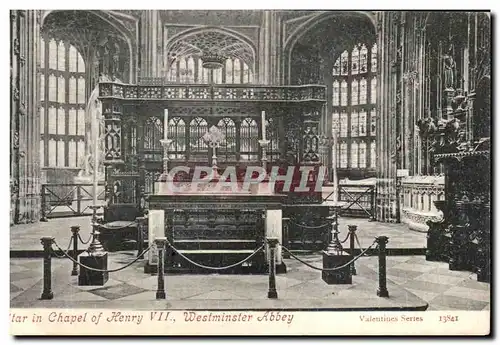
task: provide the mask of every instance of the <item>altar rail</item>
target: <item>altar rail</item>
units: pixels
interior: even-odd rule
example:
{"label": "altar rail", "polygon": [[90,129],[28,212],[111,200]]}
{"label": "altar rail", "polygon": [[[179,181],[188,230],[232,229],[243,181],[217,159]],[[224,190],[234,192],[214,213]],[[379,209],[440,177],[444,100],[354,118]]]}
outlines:
{"label": "altar rail", "polygon": [[[94,193],[92,184],[41,184],[41,208],[42,220],[49,218],[54,218],[71,217],[91,215],[92,211],[89,207],[93,205],[93,199]],[[105,192],[104,183],[98,184],[98,200],[99,204],[103,204],[105,199]]]}
{"label": "altar rail", "polygon": [[154,80],[149,82],[147,81],[142,81],[137,85],[124,84],[115,82],[101,82],[99,85],[99,94],[100,98],[109,98],[127,100],[191,100],[214,101],[229,101],[252,102],[256,101],[271,102],[309,102],[313,101],[326,102],[326,89],[323,85],[276,86],[250,85],[246,84],[236,85],[213,85],[159,84],[159,82]]}
{"label": "altar rail", "polygon": [[401,221],[409,226],[410,229],[420,231],[427,232],[428,228],[426,222],[430,219],[439,219],[439,214],[433,202],[437,200],[444,200],[444,176],[410,176],[402,179],[401,190],[402,195],[401,202]]}

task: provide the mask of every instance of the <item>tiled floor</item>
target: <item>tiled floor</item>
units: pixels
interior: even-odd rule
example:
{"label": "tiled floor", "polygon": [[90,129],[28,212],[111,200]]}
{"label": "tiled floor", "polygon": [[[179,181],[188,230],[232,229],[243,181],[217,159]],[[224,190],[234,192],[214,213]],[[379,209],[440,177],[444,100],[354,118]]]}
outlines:
{"label": "tiled floor", "polygon": [[[65,218],[51,219],[47,222],[41,222],[33,224],[26,224],[16,225],[10,228],[10,248],[17,251],[38,250],[43,249],[39,239],[44,236],[53,236],[60,247],[66,249],[71,233],[70,227],[76,225],[80,226],[80,232],[81,236],[85,241],[89,238],[91,230],[91,224],[90,217],[76,217],[74,218]],[[388,248],[425,248],[426,244],[426,234],[408,230],[406,224],[394,224],[374,222],[370,222],[366,219],[360,218],[340,218],[339,223],[340,239],[343,240],[348,232],[347,227],[348,224],[353,224],[358,226],[357,234],[361,245],[364,249],[374,242],[373,241],[376,236],[384,235],[389,237]]]}
{"label": "tiled floor", "polygon": [[[68,260],[53,259],[53,284],[54,298],[51,302],[39,300],[42,289],[42,259],[11,259],[11,307],[88,307],[111,308],[115,307],[154,308],[221,308],[290,308],[361,307],[367,305],[389,308],[406,304],[415,306],[424,301],[429,304],[428,310],[490,310],[490,284],[476,282],[476,275],[466,272],[448,271],[446,263],[428,262],[421,256],[396,256],[387,258],[388,289],[391,297],[387,300],[376,297],[378,263],[376,257],[361,257],[356,266],[358,275],[354,276],[352,285],[328,285],[321,280],[321,273],[312,269],[293,259],[284,260],[289,272],[277,277],[278,302],[267,299],[268,279],[266,275],[166,275],[167,301],[155,301],[155,294],[158,277],[144,274],[143,264],[139,262],[121,271],[110,274],[110,279],[104,287],[77,287],[76,278],[70,276],[72,263]],[[109,268],[121,267],[135,258],[134,252],[110,253]],[[304,260],[315,266],[321,267],[321,255],[302,255]]]}

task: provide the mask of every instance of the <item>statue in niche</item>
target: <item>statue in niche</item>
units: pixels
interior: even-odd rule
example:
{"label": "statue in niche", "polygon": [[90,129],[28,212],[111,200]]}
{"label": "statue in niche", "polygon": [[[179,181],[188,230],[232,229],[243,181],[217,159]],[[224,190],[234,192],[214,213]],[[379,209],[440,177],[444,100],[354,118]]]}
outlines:
{"label": "statue in niche", "polygon": [[456,65],[455,61],[453,57],[453,44],[450,44],[448,51],[443,57],[444,71],[444,85],[446,90],[454,90],[455,86],[455,77]]}
{"label": "statue in niche", "polygon": [[118,77],[119,77],[119,69],[120,51],[120,47],[118,43],[116,41],[114,44],[114,53],[112,57],[112,77],[114,81],[120,81]]}

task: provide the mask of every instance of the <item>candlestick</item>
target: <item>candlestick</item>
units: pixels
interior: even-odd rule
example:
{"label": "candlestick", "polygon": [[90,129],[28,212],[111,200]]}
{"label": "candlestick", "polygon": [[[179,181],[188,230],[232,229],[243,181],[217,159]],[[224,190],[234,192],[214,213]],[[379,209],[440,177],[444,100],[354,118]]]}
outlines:
{"label": "candlestick", "polygon": [[168,109],[164,109],[164,139],[167,139],[168,137]]}
{"label": "candlestick", "polygon": [[265,111],[262,111],[261,114],[262,130],[262,139],[265,140],[266,140],[266,126]]}

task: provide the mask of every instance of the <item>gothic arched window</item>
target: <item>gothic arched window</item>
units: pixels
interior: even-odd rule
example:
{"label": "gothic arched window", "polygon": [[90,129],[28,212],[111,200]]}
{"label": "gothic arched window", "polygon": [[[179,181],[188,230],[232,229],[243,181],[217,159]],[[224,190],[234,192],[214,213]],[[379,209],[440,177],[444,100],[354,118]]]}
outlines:
{"label": "gothic arched window", "polygon": [[218,121],[217,126],[221,132],[225,137],[219,145],[217,156],[218,158],[222,158],[222,161],[236,161],[236,129],[235,122],[231,118],[225,117]]}
{"label": "gothic arched window", "polygon": [[186,129],[185,122],[182,118],[178,117],[174,117],[169,119],[168,126],[168,138],[172,140],[172,142],[168,152],[170,159],[185,159],[186,143]]}
{"label": "gothic arched window", "polygon": [[192,119],[189,125],[189,137],[190,143],[189,143],[191,155],[191,159],[197,161],[206,161],[208,152],[208,146],[203,137],[207,133],[208,129],[208,124],[205,118],[197,117]]}
{"label": "gothic arched window", "polygon": [[338,145],[337,154],[341,161],[340,168],[367,169],[375,168],[371,163],[377,157],[372,157],[375,153],[371,145],[375,144],[376,128],[375,113],[377,78],[376,80],[377,62],[377,44],[367,44],[362,42],[336,56],[332,71],[333,82],[332,87],[333,94],[332,101],[332,130],[337,129],[339,136],[339,143],[342,142],[346,146]]}
{"label": "gothic arched window", "polygon": [[235,58],[228,58],[221,69],[211,70],[203,68],[201,58],[195,55],[189,55],[187,56],[179,56],[174,59],[170,58],[171,62],[164,62],[169,65],[166,74],[166,79],[171,83],[196,84],[205,84],[209,83],[222,84],[230,84],[253,83],[253,74],[247,63],[241,59]]}
{"label": "gothic arched window", "polygon": [[240,128],[240,156],[241,160],[248,161],[256,161],[258,158],[258,153],[259,149],[258,145],[259,131],[257,123],[254,119],[250,118],[245,118],[242,122]]}
{"label": "gothic arched window", "polygon": [[86,98],[85,91],[85,68],[84,61],[77,49],[68,42],[59,40],[43,35],[40,40],[40,86],[39,91],[40,107],[40,162],[42,167],[57,167],[78,168],[84,154],[84,145],[85,128],[79,128],[85,125],[84,111]]}

